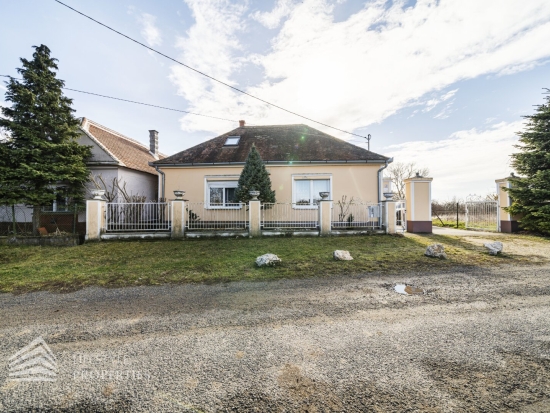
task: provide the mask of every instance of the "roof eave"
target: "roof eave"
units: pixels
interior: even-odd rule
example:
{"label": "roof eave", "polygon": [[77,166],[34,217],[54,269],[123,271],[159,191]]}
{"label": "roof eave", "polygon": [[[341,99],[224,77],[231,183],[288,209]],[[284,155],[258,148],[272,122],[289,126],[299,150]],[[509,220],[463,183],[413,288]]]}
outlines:
{"label": "roof eave", "polygon": [[[384,164],[392,158],[384,158],[386,159],[368,160],[324,160],[302,161],[264,161],[264,164],[273,165],[298,165],[321,164],[335,164],[333,165],[342,164]],[[210,166],[239,165],[243,165],[247,162],[213,162],[199,163],[195,162],[187,163],[181,163],[177,162],[171,163],[164,163],[156,161],[154,162],[149,162],[149,165],[153,167],[164,167],[173,166],[171,167],[184,166],[189,167],[195,166],[199,167]]]}

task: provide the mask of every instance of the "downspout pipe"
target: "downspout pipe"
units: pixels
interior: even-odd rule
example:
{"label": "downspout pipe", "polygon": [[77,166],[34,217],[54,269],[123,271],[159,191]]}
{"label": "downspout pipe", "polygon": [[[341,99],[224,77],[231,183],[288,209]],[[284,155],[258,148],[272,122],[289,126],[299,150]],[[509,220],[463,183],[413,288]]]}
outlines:
{"label": "downspout pipe", "polygon": [[156,170],[161,176],[161,192],[163,203],[165,200],[165,173],[161,170],[160,170],[158,166],[154,166]]}
{"label": "downspout pipe", "polygon": [[381,195],[382,175],[380,174],[384,171],[383,170],[387,168],[389,164],[393,162],[393,158],[394,157],[390,158],[385,161],[385,165],[381,167],[378,171],[378,203],[382,202]]}

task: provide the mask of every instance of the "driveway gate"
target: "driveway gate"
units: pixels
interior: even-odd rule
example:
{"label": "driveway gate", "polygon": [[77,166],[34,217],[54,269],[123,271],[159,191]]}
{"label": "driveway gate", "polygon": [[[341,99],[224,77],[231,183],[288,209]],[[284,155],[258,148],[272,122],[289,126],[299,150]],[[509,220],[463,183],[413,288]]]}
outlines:
{"label": "driveway gate", "polygon": [[465,201],[466,212],[465,225],[467,229],[474,229],[492,231],[498,231],[498,201]]}

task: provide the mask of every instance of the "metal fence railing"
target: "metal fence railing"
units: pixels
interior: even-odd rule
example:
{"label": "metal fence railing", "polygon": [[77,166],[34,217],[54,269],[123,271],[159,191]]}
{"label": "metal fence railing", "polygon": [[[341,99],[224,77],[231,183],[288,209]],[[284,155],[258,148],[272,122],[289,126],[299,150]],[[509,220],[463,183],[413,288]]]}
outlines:
{"label": "metal fence railing", "polygon": [[396,204],[396,224],[398,231],[405,232],[407,228],[406,213],[406,202],[404,201],[397,201]]}
{"label": "metal fence railing", "polygon": [[138,232],[161,231],[169,231],[171,222],[170,215],[170,204],[163,202],[152,202],[148,203],[106,203],[106,232],[126,232],[131,231]]}
{"label": "metal fence railing", "polygon": [[242,203],[235,204],[230,207],[221,208],[217,207],[212,207],[204,203],[196,203],[188,202],[186,206],[185,218],[186,222],[185,226],[188,231],[205,230],[210,230],[239,231],[248,229],[248,209],[246,204]]}
{"label": "metal fence railing", "polygon": [[383,203],[349,203],[351,204],[339,205],[334,205],[331,212],[331,225],[332,229],[378,229],[382,228],[383,220]]}
{"label": "metal fence railing", "polygon": [[487,230],[492,231],[497,231],[498,227],[497,217],[498,217],[498,201],[466,201],[465,226],[466,228]]}
{"label": "metal fence railing", "polygon": [[37,207],[28,206],[21,204],[15,205],[0,205],[0,236],[9,236],[13,235],[22,236],[42,235],[81,234],[85,234],[85,209],[84,205],[71,205],[60,211],[53,211],[51,206]]}
{"label": "metal fence railing", "polygon": [[318,229],[318,209],[310,207],[305,208],[301,205],[293,203],[264,203],[261,207],[261,227],[266,230],[302,229]]}

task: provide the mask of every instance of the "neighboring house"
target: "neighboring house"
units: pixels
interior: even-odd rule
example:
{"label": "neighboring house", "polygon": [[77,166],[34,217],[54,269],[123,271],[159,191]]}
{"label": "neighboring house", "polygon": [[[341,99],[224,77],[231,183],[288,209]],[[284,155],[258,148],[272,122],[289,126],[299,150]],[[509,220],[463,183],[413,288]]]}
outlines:
{"label": "neighboring house", "polygon": [[245,126],[245,121],[240,121],[240,127],[217,137],[171,156],[151,162],[151,166],[157,167],[164,178],[161,182],[159,197],[174,198],[173,190],[186,190],[185,198],[192,202],[204,202],[206,209],[235,209],[235,188],[250,149],[254,143],[259,152],[270,175],[277,202],[293,203],[295,208],[314,209],[320,192],[329,191],[329,199],[340,200],[343,196],[352,197],[358,201],[376,203],[382,200],[382,170],[392,159],[351,144],[303,124],[268,126]]}
{"label": "neighboring house", "polygon": [[[150,146],[146,146],[137,141],[86,118],[82,118],[80,129],[81,135],[78,140],[82,145],[92,146],[92,157],[87,164],[93,175],[97,176],[101,175],[106,184],[111,185],[114,179],[118,179],[121,185],[126,184],[126,190],[129,195],[144,196],[147,201],[158,200],[159,175],[155,168],[149,164],[164,157],[158,150],[158,132],[154,130],[149,130]],[[91,183],[87,185],[87,189],[95,189]]]}

